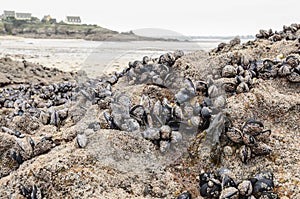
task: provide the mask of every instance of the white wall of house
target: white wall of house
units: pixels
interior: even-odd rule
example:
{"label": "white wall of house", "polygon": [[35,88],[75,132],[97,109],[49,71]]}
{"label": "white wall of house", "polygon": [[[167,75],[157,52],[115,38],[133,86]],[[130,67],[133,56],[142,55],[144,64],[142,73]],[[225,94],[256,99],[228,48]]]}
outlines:
{"label": "white wall of house", "polygon": [[81,24],[81,20],[80,17],[66,17],[65,22],[69,24]]}
{"label": "white wall of house", "polygon": [[31,18],[31,14],[29,13],[16,13],[15,18],[18,20],[30,20]]}

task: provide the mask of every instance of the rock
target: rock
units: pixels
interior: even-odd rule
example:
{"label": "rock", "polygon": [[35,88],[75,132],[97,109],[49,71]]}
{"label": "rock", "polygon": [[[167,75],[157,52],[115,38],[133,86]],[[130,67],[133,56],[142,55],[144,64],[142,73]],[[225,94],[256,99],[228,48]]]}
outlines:
{"label": "rock", "polygon": [[0,134],[0,142],[1,146],[0,151],[1,157],[0,161],[1,165],[0,175],[0,179],[5,176],[9,175],[11,172],[19,167],[19,163],[18,162],[13,160],[11,156],[11,150],[17,151],[15,147],[15,143],[14,136],[1,133]]}
{"label": "rock", "polygon": [[3,86],[11,83],[11,80],[7,78],[8,77],[4,74],[0,72],[0,86]]}
{"label": "rock", "polygon": [[[0,59],[0,74],[4,74],[4,84],[0,84],[0,125],[11,129],[13,133],[0,133],[1,154],[0,159],[0,183],[6,186],[0,189],[0,197],[7,197],[12,193],[13,197],[19,194],[21,185],[33,190],[35,185],[45,198],[64,198],[66,193],[71,197],[135,198],[146,197],[150,198],[157,197],[173,198],[187,188],[195,198],[199,196],[198,172],[201,168],[228,167],[235,176],[242,178],[247,172],[252,173],[266,169],[273,171],[276,179],[276,190],[280,196],[287,194],[292,198],[298,198],[299,188],[294,183],[297,178],[298,159],[297,152],[299,143],[295,136],[299,130],[299,85],[292,81],[298,76],[277,78],[275,77],[262,79],[246,70],[252,67],[253,60],[262,60],[262,58],[275,58],[279,51],[283,55],[280,62],[291,53],[298,54],[298,41],[288,40],[293,38],[288,34],[297,34],[298,29],[294,27],[286,27],[283,32],[262,31],[262,39],[239,45],[236,40],[228,44],[221,44],[217,50],[208,52],[195,52],[184,56],[173,54],[166,54],[159,60],[144,60],[151,65],[159,61],[171,66],[167,69],[163,66],[161,70],[170,70],[192,80],[205,82],[210,87],[209,96],[216,98],[204,100],[208,93],[205,88],[196,96],[200,109],[193,113],[187,105],[191,100],[192,86],[182,90],[178,98],[182,104],[176,105],[172,102],[168,105],[170,110],[174,106],[185,109],[183,115],[188,118],[178,117],[176,122],[189,121],[179,126],[198,126],[199,117],[204,117],[207,125],[212,124],[206,131],[188,134],[182,130],[169,132],[169,128],[158,130],[163,125],[156,121],[149,129],[137,119],[132,118],[129,112],[131,106],[139,104],[138,96],[148,95],[150,107],[159,99],[166,98],[170,101],[174,99],[174,93],[178,94],[175,84],[171,89],[161,88],[156,85],[135,85],[139,76],[132,78],[133,85],[126,87],[125,78],[113,79],[112,91],[100,96],[105,98],[105,105],[101,106],[98,97],[93,95],[93,87],[102,80],[85,78],[83,84],[74,87],[74,92],[63,92],[59,82],[66,78],[74,79],[72,74],[53,69],[49,69],[29,62],[19,62],[8,59]],[[263,122],[272,132],[269,141],[273,151],[268,158],[252,154],[251,160],[246,165],[238,159],[240,148],[230,145],[223,130],[232,126],[241,127],[244,121],[251,116]],[[220,80],[223,65],[238,65],[241,84],[239,94],[222,90]],[[106,130],[100,128],[107,128],[103,115],[104,111],[109,112],[110,104],[121,103],[125,109],[117,107],[111,121],[115,118],[120,128]],[[211,160],[211,144],[209,140],[214,144],[213,152],[222,159],[217,166]],[[117,99],[117,89],[129,96],[120,103]],[[256,146],[257,154],[264,154],[265,145],[261,144]],[[52,107],[52,126],[47,115],[49,107]],[[71,30],[67,32],[73,36],[83,33],[78,30]],[[147,69],[141,62],[137,62],[135,67],[143,65],[137,73]],[[151,71],[151,75],[161,82],[157,74]],[[63,38],[66,30],[58,30]],[[214,81],[206,81],[209,73]],[[231,79],[230,83],[235,83],[236,79],[229,77],[224,79]],[[153,111],[146,104],[147,114]],[[22,130],[22,139],[15,131]],[[227,189],[223,196],[236,189]],[[221,181],[212,181],[210,183],[220,185]],[[261,190],[262,186],[256,185],[255,191]],[[275,35],[282,37],[282,41],[277,41]],[[10,99],[2,99],[8,92]],[[244,158],[249,159],[251,154],[249,151]],[[84,90],[87,97],[83,96],[80,90]],[[76,146],[84,149],[74,149],[74,141]],[[190,114],[198,114],[201,109],[201,116]],[[220,94],[224,94],[224,98],[219,98]],[[176,57],[181,57],[174,64]],[[26,34],[32,31],[26,29]],[[173,114],[169,119],[174,120]],[[47,34],[44,30],[40,34]],[[240,182],[245,179],[236,179]],[[17,112],[22,108],[22,113]],[[94,122],[98,124],[89,125]]]}
{"label": "rock", "polygon": [[78,147],[81,148],[85,148],[87,144],[87,138],[85,133],[81,134],[78,134],[76,138],[76,142]]}
{"label": "rock", "polygon": [[33,117],[27,113],[23,114],[25,115],[19,116],[15,116],[13,120],[14,126],[13,126],[15,130],[22,132],[29,135],[33,134],[34,131],[38,130],[41,125],[40,121],[35,117]]}

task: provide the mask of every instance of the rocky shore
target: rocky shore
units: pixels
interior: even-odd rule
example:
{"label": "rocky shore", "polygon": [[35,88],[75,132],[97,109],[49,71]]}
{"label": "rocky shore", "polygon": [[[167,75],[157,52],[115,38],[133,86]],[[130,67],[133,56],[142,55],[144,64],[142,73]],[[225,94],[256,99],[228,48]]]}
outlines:
{"label": "rocky shore", "polygon": [[0,198],[176,198],[180,199],[197,198],[230,198],[253,199],[300,198],[300,153],[299,149],[300,143],[300,66],[299,45],[300,25],[293,24],[278,32],[260,30],[256,40],[241,44],[238,38],[227,44],[223,43],[210,52],[200,51],[184,55],[180,50],[164,54],[157,58],[145,57],[138,61],[130,62],[128,67],[121,71],[94,79],[90,78],[82,71],[70,73],[27,62],[20,62],[5,58],[0,58],[0,165]]}

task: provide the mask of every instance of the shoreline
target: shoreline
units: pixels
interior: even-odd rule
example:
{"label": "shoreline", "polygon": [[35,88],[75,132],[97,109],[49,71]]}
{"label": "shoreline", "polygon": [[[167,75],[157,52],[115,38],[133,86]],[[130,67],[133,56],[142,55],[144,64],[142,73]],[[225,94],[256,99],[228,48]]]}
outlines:
{"label": "shoreline", "polygon": [[103,41],[120,42],[141,41],[154,41],[175,42],[192,42],[188,40],[183,41],[176,39],[155,38],[139,36],[137,35],[118,34],[114,35],[104,35],[106,34],[100,35],[84,35],[80,34],[76,35],[60,35],[56,34],[50,36],[42,34],[17,34],[13,35],[7,34],[0,34],[0,38],[1,37],[15,38],[13,37],[19,38],[40,39],[47,39],[68,40],[75,40],[96,41]]}
{"label": "shoreline", "polygon": [[210,49],[216,46],[212,44],[198,44],[194,42],[162,41],[94,41],[79,39],[47,39],[28,38],[13,36],[0,36],[0,44],[2,56],[8,56],[16,60],[21,61],[24,59],[28,61],[41,64],[51,68],[55,67],[64,71],[77,71],[83,68],[89,71],[89,74],[94,75],[94,74],[99,75],[103,69],[106,73],[112,73],[116,70],[121,70],[128,65],[128,62],[142,57],[146,54],[154,56],[170,51],[173,49],[183,49],[185,52]]}

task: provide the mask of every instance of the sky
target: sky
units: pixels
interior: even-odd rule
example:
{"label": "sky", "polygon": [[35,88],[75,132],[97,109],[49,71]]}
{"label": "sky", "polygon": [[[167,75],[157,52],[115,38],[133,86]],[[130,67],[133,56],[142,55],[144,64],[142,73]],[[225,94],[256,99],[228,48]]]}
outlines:
{"label": "sky", "polygon": [[300,0],[200,0],[152,0],[148,1],[138,0],[75,0],[71,1],[57,0],[50,0],[46,1],[36,0],[1,0],[0,7],[0,13],[4,10],[14,10],[18,12],[29,12],[40,19],[45,15],[49,14],[53,17],[59,20],[64,20],[66,15],[71,16],[80,16],[83,23],[92,24],[97,24],[103,27],[122,32],[126,32],[131,30],[147,28],[156,28],[170,30],[186,36],[225,36],[248,35],[255,35],[261,29],[265,29],[282,30],[282,25],[289,25],[292,23],[300,23],[300,14],[299,10],[300,4]]}

